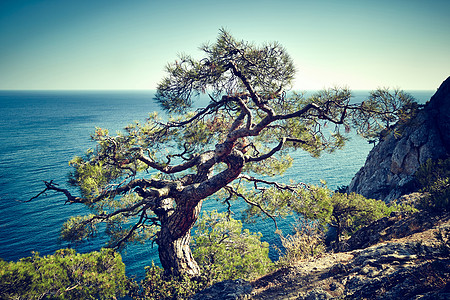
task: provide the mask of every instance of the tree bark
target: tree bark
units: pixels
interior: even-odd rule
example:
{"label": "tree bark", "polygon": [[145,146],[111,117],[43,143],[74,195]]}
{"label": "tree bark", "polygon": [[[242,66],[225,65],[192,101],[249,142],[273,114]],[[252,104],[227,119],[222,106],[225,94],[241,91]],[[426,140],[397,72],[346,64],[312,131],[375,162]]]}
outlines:
{"label": "tree bark", "polygon": [[167,227],[161,229],[161,230],[157,240],[160,260],[163,267],[167,275],[173,275],[177,276],[182,275],[187,275],[191,277],[198,276],[200,275],[200,269],[197,263],[194,259],[189,245],[190,245],[191,236],[189,231],[180,237],[176,238],[172,238],[170,231]]}
{"label": "tree bark", "polygon": [[160,215],[161,229],[158,233],[157,240],[160,261],[165,271],[165,275],[175,275],[173,276],[187,275],[193,277],[200,275],[200,269],[197,263],[194,259],[190,247],[191,235],[191,231],[200,214],[202,204],[202,200],[198,201],[194,201],[190,199],[183,199],[186,201],[179,201],[175,208],[171,205],[166,206],[165,213]]}

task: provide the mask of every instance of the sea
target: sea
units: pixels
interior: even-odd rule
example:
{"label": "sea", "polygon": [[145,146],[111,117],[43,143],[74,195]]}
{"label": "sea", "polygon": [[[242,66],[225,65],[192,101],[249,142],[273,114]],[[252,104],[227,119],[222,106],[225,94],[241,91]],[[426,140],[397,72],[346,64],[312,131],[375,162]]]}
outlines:
{"label": "sea", "polygon": [[[72,189],[67,184],[67,177],[71,169],[67,162],[75,156],[84,154],[87,149],[96,147],[90,138],[96,127],[109,129],[109,133],[115,133],[134,121],[144,121],[152,111],[161,111],[153,99],[155,91],[0,91],[0,259],[8,261],[16,261],[37,251],[41,256],[52,254],[59,248],[72,247],[81,253],[98,250],[104,245],[105,237],[101,234],[96,238],[80,245],[71,245],[59,239],[59,230],[68,217],[87,213],[86,207],[74,204],[65,204],[63,195],[49,192],[30,202],[25,202],[44,189],[43,181],[53,180],[62,187]],[[362,167],[369,152],[374,146],[350,131],[351,139],[342,150],[329,154],[324,154],[319,158],[313,158],[305,152],[299,151],[292,154],[294,161],[293,166],[284,174],[275,179],[286,183],[290,180],[318,185],[320,180],[325,180],[331,189],[348,184],[357,171]],[[150,243],[130,245],[121,253],[126,266],[127,275],[141,278],[145,273],[144,268],[152,263],[159,264],[157,248]],[[274,246],[280,246],[280,241],[271,220],[256,220],[256,222],[243,225],[251,231],[263,233],[263,240]],[[284,234],[290,233],[299,216],[293,216],[279,221],[279,226]],[[434,91],[412,91],[410,92],[421,104],[429,100]],[[219,201],[209,201],[204,204],[203,211],[214,210],[223,211],[227,208]],[[354,101],[363,100],[368,95],[368,91],[355,91]],[[232,208],[235,214],[233,218],[240,218],[244,205],[238,204]],[[275,260],[278,254],[271,246],[270,257]],[[198,107],[208,104],[205,99],[199,99]]]}

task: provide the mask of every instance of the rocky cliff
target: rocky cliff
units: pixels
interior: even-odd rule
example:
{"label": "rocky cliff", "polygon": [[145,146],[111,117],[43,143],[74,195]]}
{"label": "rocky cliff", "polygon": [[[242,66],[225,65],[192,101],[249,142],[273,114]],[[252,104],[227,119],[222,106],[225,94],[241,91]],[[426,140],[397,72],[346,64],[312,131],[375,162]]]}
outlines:
{"label": "rocky cliff", "polygon": [[438,159],[450,154],[450,76],[443,83],[425,106],[401,131],[400,137],[392,132],[376,145],[369,154],[365,164],[353,178],[348,188],[348,192],[355,192],[370,198],[381,199],[387,202],[394,200],[403,195],[414,191],[415,187],[413,178],[414,174],[421,164],[425,163],[429,159]]}

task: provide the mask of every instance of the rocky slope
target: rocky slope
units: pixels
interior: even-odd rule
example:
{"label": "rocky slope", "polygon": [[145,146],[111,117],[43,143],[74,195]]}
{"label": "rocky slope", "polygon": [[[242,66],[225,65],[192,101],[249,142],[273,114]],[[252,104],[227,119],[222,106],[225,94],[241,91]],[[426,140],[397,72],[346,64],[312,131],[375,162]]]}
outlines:
{"label": "rocky slope", "polygon": [[289,300],[294,299],[305,300],[346,299],[450,299],[450,213],[434,214],[427,212],[397,214],[381,219],[366,227],[348,241],[347,245],[348,251],[337,253],[327,253],[318,258],[294,262],[289,267],[283,268],[250,283],[240,279],[220,282],[194,296],[192,300],[220,299],[229,300],[247,299],[262,300]]}
{"label": "rocky slope", "polygon": [[252,283],[253,289],[252,295],[248,299],[270,300],[277,299],[303,299],[307,300],[332,299],[450,299],[450,259],[449,255],[450,247],[450,218],[449,214],[437,216],[421,212],[410,215],[398,215],[382,219],[368,227],[360,234],[367,236],[371,233],[377,233],[369,243],[365,240],[359,240],[349,241],[355,249],[346,252],[326,254],[319,258],[307,261],[298,262],[287,268],[279,270]]}
{"label": "rocky slope", "polygon": [[375,146],[369,154],[365,164],[355,176],[349,186],[348,191],[358,193],[370,198],[380,199],[389,202],[403,195],[414,191],[414,184],[413,175],[421,165],[429,159],[437,159],[450,154],[450,76],[442,84],[427,104],[409,124],[406,128],[402,128],[400,137],[391,133]]}

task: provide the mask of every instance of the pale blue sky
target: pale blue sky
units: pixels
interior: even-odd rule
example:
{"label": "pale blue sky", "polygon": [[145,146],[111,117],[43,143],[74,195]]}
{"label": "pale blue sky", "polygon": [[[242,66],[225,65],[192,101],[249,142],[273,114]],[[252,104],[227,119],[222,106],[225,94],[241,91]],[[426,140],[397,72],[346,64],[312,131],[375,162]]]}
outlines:
{"label": "pale blue sky", "polygon": [[154,89],[164,75],[164,67],[181,53],[199,56],[198,47],[205,42],[214,42],[221,27],[227,28],[236,38],[259,43],[276,40],[285,46],[292,57],[298,70],[295,88],[305,90],[344,85],[354,89],[374,89],[381,86],[399,87],[408,90],[434,90],[450,73],[450,1],[417,0],[339,1],[335,0],[309,1],[298,0],[254,1],[239,0],[215,1],[94,0],[48,0],[42,1],[0,0],[0,89]]}

